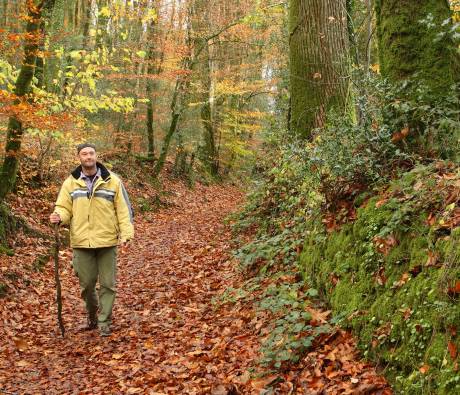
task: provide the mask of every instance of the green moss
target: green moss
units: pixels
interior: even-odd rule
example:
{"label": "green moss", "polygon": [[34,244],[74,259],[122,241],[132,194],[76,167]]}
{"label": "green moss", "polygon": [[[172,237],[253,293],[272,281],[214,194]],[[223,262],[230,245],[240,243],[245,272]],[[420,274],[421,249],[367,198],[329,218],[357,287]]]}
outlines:
{"label": "green moss", "polygon": [[0,283],[0,298],[2,298],[6,296],[7,295],[8,287],[6,284],[2,283]]}
{"label": "green moss", "polygon": [[[370,199],[365,207],[359,208],[356,222],[345,226],[340,231],[328,234],[322,230],[319,221],[314,224],[306,240],[301,258],[301,266],[305,279],[313,284],[329,302],[335,316],[344,316],[343,325],[352,329],[359,339],[359,346],[365,356],[375,361],[381,366],[398,394],[419,394],[423,393],[450,394],[457,393],[458,373],[454,372],[454,361],[449,357],[448,343],[457,341],[451,335],[451,327],[460,328],[460,307],[457,299],[448,295],[447,291],[460,277],[460,229],[454,229],[449,235],[441,234],[425,222],[435,198],[428,179],[423,188],[414,193],[413,185],[423,178],[427,179],[434,170],[428,167],[408,173],[391,185],[394,196],[382,204],[378,198]],[[376,239],[390,237],[398,242],[385,253],[377,252]],[[437,256],[437,265],[426,265],[432,255]],[[419,371],[422,365],[430,366],[427,372]]]}
{"label": "green moss", "polygon": [[45,266],[49,260],[50,259],[50,255],[48,254],[41,254],[43,255],[39,255],[34,261],[32,265],[32,269],[35,271],[42,272]]}
{"label": "green moss", "polygon": [[5,254],[10,256],[14,255],[14,251],[7,245],[7,240],[17,226],[17,222],[13,216],[10,213],[8,209],[4,204],[0,204],[0,254]]}
{"label": "green moss", "polygon": [[8,256],[13,256],[14,254],[14,250],[4,246],[0,245],[0,254],[4,254]]}
{"label": "green moss", "polygon": [[[317,39],[323,30],[321,23],[305,23],[315,15],[318,21],[323,21],[330,17],[334,17],[336,21],[341,21],[346,14],[338,4],[328,3],[323,6],[306,5],[300,0],[290,1],[289,10],[289,49],[290,57],[289,61],[290,77],[290,120],[289,124],[291,131],[303,138],[311,138],[313,129],[323,126],[327,115],[332,109],[342,117],[346,117],[351,120],[354,115],[352,109],[353,100],[350,96],[349,82],[347,78],[339,78],[348,73],[349,66],[348,51],[349,44],[347,26],[342,23],[336,23],[335,29],[329,30],[320,43]],[[325,83],[334,85],[334,89],[330,90],[324,88]]]}
{"label": "green moss", "polygon": [[377,32],[379,44],[379,52],[382,75],[389,78],[393,82],[407,79],[415,75],[437,91],[442,93],[443,89],[448,89],[457,77],[455,76],[458,65],[458,58],[453,48],[455,47],[449,34],[441,34],[448,29],[442,23],[452,15],[447,2],[438,0],[423,0],[415,2],[411,0],[394,0],[388,1],[376,0]]}
{"label": "green moss", "polygon": [[8,222],[8,213],[6,207],[2,204],[0,204],[0,245],[6,240],[7,232],[8,226],[7,228]]}

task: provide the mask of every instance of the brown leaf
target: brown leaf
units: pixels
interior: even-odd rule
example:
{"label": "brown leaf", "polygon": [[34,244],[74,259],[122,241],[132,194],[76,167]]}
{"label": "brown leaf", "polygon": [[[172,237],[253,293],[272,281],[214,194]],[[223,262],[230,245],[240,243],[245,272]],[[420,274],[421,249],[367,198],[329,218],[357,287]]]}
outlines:
{"label": "brown leaf", "polygon": [[401,130],[401,134],[403,138],[407,137],[410,133],[410,130],[408,126],[407,126]]}
{"label": "brown leaf", "polygon": [[278,375],[269,375],[271,376],[267,376],[257,379],[251,380],[250,383],[253,389],[263,390],[268,385],[278,378]]}
{"label": "brown leaf", "polygon": [[139,387],[132,387],[127,390],[127,394],[135,394],[142,393],[143,391],[143,389]]}
{"label": "brown leaf", "polygon": [[399,288],[405,284],[406,284],[409,279],[409,274],[408,272],[404,272],[399,281],[395,281],[393,284],[392,288]]}
{"label": "brown leaf", "polygon": [[412,314],[412,310],[409,308],[405,308],[407,309],[400,309],[399,312],[400,310],[403,314],[403,316],[404,320],[408,320]]}
{"label": "brown leaf", "polygon": [[394,246],[398,245],[398,241],[396,239],[393,235],[389,235],[385,238],[375,236],[373,240],[376,247],[378,251],[386,256],[389,252]]}
{"label": "brown leaf", "polygon": [[227,395],[228,393],[228,391],[225,386],[221,385],[219,385],[219,386],[215,388],[211,391],[211,395]]}
{"label": "brown leaf", "polygon": [[26,340],[22,338],[18,337],[16,337],[13,339],[16,346],[19,351],[22,352],[26,351],[28,348],[28,344]]}
{"label": "brown leaf", "polygon": [[376,280],[378,284],[382,286],[386,284],[387,280],[385,273],[385,269],[382,265],[382,267],[380,267],[376,275]]}
{"label": "brown leaf", "polygon": [[450,355],[453,360],[455,360],[457,356],[457,347],[453,342],[449,341],[448,344],[448,348]]}
{"label": "brown leaf", "polygon": [[327,323],[327,319],[329,316],[331,312],[331,310],[325,311],[321,311],[308,307],[305,309],[310,313],[311,317],[310,324],[313,326],[318,326],[322,324]]}
{"label": "brown leaf", "polygon": [[436,216],[431,212],[428,217],[426,221],[426,222],[429,226],[433,226],[436,222]]}
{"label": "brown leaf", "polygon": [[421,265],[417,265],[413,267],[409,270],[409,273],[413,275],[415,277],[422,271],[422,267]]}
{"label": "brown leaf", "polygon": [[428,258],[426,264],[424,265],[428,267],[432,266],[436,266],[439,258],[439,255],[436,253],[432,251],[428,251]]}

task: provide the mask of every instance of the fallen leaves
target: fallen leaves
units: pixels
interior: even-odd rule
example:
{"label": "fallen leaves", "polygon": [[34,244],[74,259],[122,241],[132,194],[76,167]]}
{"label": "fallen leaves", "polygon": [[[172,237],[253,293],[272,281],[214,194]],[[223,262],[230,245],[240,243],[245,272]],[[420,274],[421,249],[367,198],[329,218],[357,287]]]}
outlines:
{"label": "fallen leaves", "polygon": [[[271,389],[279,394],[298,393],[372,393],[391,394],[386,383],[371,366],[360,361],[352,338],[347,332],[337,331],[322,338],[298,365],[277,374],[256,376],[252,372],[259,360],[260,334],[267,326],[268,316],[257,314],[244,297],[234,304],[216,305],[212,302],[228,288],[236,288],[243,282],[229,253],[230,230],[221,224],[225,215],[235,208],[241,193],[227,186],[197,186],[193,192],[175,184],[169,207],[153,215],[149,213],[136,219],[137,237],[119,262],[118,296],[115,304],[113,334],[109,339],[101,339],[96,332],[81,332],[79,326],[86,318],[79,292],[78,281],[69,266],[71,257],[69,249],[61,252],[64,267],[62,274],[64,317],[69,332],[64,340],[59,337],[55,320],[54,289],[49,280],[52,276],[51,264],[46,265],[42,274],[24,272],[33,288],[15,279],[16,294],[0,305],[0,318],[5,324],[0,330],[0,335],[8,341],[0,350],[5,357],[0,359],[0,388],[8,392],[38,393],[49,387],[63,393],[73,392],[101,394],[106,393],[146,394],[212,394],[216,395],[257,394]],[[312,327],[326,323],[331,312],[308,307]],[[34,244],[32,238],[20,253],[33,258]],[[11,270],[5,262],[4,268]]]}
{"label": "fallen leaves", "polygon": [[[357,359],[357,353],[353,339],[349,333],[340,330],[324,344],[307,354],[302,361],[303,369],[297,373],[293,382],[302,394],[319,394],[323,393],[332,394],[370,394],[374,393],[387,394],[393,394],[388,387],[385,380],[380,377],[376,376],[371,366]],[[294,372],[287,374],[287,377],[294,377]]]}

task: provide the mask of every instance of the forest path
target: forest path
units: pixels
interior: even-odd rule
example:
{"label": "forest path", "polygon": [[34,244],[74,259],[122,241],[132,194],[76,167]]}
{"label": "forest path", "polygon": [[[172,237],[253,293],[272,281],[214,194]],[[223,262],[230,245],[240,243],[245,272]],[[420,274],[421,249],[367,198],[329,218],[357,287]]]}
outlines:
{"label": "forest path", "polygon": [[[119,255],[118,292],[114,310],[113,334],[107,338],[100,338],[97,331],[82,331],[86,318],[76,278],[69,264],[71,257],[70,249],[61,253],[64,300],[64,317],[67,333],[64,339],[60,337],[55,320],[54,289],[51,264],[46,265],[45,273],[48,283],[36,282],[33,293],[24,291],[8,302],[10,308],[1,312],[8,340],[0,366],[0,394],[210,394],[219,395],[245,393],[259,394],[271,382],[276,382],[277,393],[295,393],[316,394],[328,387],[331,391],[326,393],[389,394],[384,380],[377,376],[371,367],[357,360],[350,335],[341,331],[315,356],[324,359],[312,366],[276,376],[250,379],[248,371],[258,358],[259,342],[258,335],[264,323],[264,317],[258,317],[251,303],[241,303],[218,306],[215,302],[226,289],[240,285],[243,281],[230,257],[230,229],[222,221],[242,200],[241,192],[231,186],[198,186],[193,190],[175,190],[172,199],[173,205],[154,214],[136,215],[136,238],[127,251]],[[350,392],[334,391],[343,383],[343,388],[355,388]]]}

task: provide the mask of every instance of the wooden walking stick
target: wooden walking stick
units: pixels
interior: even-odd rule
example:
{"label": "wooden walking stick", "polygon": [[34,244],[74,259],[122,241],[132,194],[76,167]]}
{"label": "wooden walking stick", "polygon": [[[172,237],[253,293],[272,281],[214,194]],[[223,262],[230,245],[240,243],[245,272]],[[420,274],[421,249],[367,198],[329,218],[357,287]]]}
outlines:
{"label": "wooden walking stick", "polygon": [[56,290],[57,312],[57,316],[60,329],[64,338],[65,330],[62,318],[62,303],[61,286],[59,274],[59,257],[60,241],[59,228],[59,224],[55,224],[55,238],[54,261],[54,266],[55,276]]}

